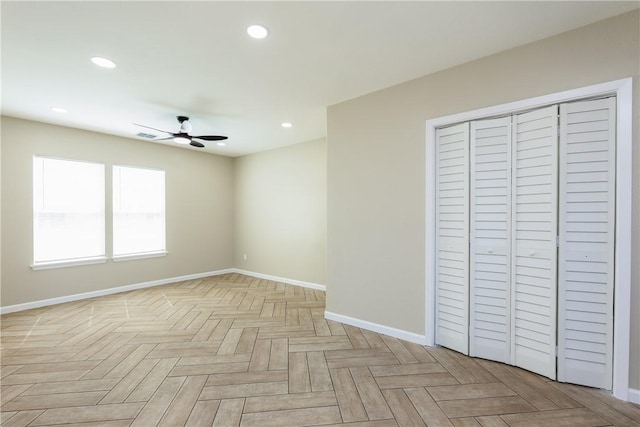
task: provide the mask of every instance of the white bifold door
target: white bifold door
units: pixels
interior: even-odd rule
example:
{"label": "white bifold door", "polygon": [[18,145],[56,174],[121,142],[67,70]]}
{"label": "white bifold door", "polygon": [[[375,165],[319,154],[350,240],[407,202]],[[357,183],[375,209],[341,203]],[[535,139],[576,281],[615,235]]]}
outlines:
{"label": "white bifold door", "polygon": [[615,209],[615,97],[556,105],[505,117],[475,121],[437,130],[436,236],[436,343],[470,355],[511,364],[561,381],[612,389],[613,288]]}
{"label": "white bifold door", "polygon": [[437,197],[436,216],[437,231],[436,236],[436,273],[438,284],[436,291],[436,314],[437,318],[436,341],[442,345],[468,355],[469,331],[469,231],[468,208],[469,180],[469,123],[462,124],[437,130],[437,140],[436,161],[437,167],[436,192]]}
{"label": "white bifold door", "polygon": [[558,380],[607,389],[612,389],[614,267],[615,205],[615,133],[616,123],[615,112],[616,98],[603,99],[564,104],[560,108],[560,187],[559,221],[560,225],[558,339]]}
{"label": "white bifold door", "polygon": [[471,122],[471,143],[470,210],[470,281],[473,285],[470,289],[470,355],[507,363],[511,363],[511,254],[511,117]]}

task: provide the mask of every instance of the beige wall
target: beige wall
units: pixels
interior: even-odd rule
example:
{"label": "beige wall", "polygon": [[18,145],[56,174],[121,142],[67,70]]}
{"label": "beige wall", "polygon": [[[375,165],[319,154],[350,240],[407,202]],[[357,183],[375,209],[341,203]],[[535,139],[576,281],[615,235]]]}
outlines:
{"label": "beige wall", "polygon": [[235,268],[323,285],[325,280],[326,220],[326,139],[313,141],[242,157],[235,159],[235,178],[234,183],[235,205],[235,250],[234,254]]}
{"label": "beige wall", "polygon": [[[233,159],[199,152],[101,134],[6,117],[2,117],[2,174],[1,229],[2,261],[0,306],[4,307],[29,302],[186,275],[208,272],[233,267],[233,199],[232,195]],[[38,155],[101,162],[106,164],[107,200],[107,230],[110,222],[109,204],[111,199],[110,185],[112,164],[117,164],[165,169],[166,173],[167,243],[168,253],[166,257],[36,271],[29,267],[32,262],[32,155]],[[110,238],[107,232],[107,254],[110,254]]]}
{"label": "beige wall", "polygon": [[[640,149],[638,142],[640,43],[640,15],[637,10],[630,13],[418,79],[333,106],[328,109],[328,161],[327,311],[420,334],[425,331],[425,120],[633,76],[634,93],[633,106],[633,225],[632,260],[640,260]],[[635,262],[632,273],[632,322],[630,387],[640,389],[640,309],[640,262]]]}

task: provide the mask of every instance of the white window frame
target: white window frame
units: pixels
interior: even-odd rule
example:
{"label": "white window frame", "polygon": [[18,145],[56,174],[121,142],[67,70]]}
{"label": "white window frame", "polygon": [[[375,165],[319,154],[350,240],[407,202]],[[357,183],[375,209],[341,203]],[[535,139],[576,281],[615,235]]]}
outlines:
{"label": "white window frame", "polygon": [[[96,165],[102,167],[102,182],[100,187],[102,191],[103,202],[102,221],[102,255],[45,261],[35,261],[36,229],[35,225],[36,219],[36,213],[35,206],[32,205],[32,229],[33,233],[32,238],[32,249],[33,263],[30,267],[34,270],[41,270],[93,264],[104,263],[107,261],[106,252],[106,233],[105,229],[106,209],[104,201],[105,197],[105,166],[103,163],[74,159],[62,158],[38,155],[33,155],[32,168],[35,168],[35,160],[38,159],[71,162]],[[36,183],[32,181],[32,202],[35,195],[35,187]],[[32,170],[32,178],[36,171]]]}
{"label": "white window frame", "polygon": [[[111,259],[115,262],[150,258],[166,256],[168,253],[166,249],[166,171],[162,169],[127,165],[122,165],[114,164],[112,167],[112,225],[111,229],[112,247],[112,255]],[[116,230],[115,226],[116,210],[116,205],[115,201],[116,195],[115,181],[116,173],[116,168],[125,168],[152,171],[161,172],[163,173],[163,208],[162,212],[163,216],[162,220],[163,224],[163,249],[133,253],[119,254],[115,254],[115,246]]]}
{"label": "white window frame", "polygon": [[633,176],[632,171],[632,77],[570,90],[452,115],[426,120],[426,192],[425,207],[426,219],[425,278],[425,335],[426,345],[435,346],[435,294],[436,290],[435,265],[436,254],[435,241],[436,224],[435,219],[436,194],[435,189],[435,175],[436,129],[442,127],[462,122],[515,113],[558,103],[569,102],[592,97],[615,95],[617,100],[617,117],[616,132],[617,142],[616,165],[616,216],[614,286],[615,292],[614,301],[613,394],[616,398],[629,401],[629,391],[631,283],[632,189]]}

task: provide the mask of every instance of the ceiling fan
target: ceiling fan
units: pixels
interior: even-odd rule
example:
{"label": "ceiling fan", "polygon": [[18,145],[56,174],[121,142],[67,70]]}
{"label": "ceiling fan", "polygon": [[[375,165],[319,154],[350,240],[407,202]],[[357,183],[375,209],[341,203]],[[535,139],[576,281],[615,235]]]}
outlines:
{"label": "ceiling fan", "polygon": [[187,116],[176,116],[177,119],[180,124],[180,130],[176,133],[150,127],[145,125],[134,123],[134,125],[154,130],[172,135],[166,138],[154,139],[157,140],[168,140],[172,139],[179,144],[188,144],[195,147],[204,148],[205,145],[194,139],[198,139],[206,141],[217,141],[226,140],[228,136],[210,135],[199,135],[201,136],[189,135],[192,130],[192,126]]}

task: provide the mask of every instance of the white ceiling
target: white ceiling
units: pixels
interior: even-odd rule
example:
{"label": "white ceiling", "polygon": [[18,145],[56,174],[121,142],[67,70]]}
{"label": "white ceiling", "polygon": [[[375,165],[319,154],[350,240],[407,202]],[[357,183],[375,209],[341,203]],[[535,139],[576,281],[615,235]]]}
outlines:
{"label": "white ceiling", "polygon": [[[133,138],[139,131],[149,131],[131,124],[135,122],[177,133],[176,115],[190,115],[194,135],[220,134],[229,136],[226,148],[209,141],[204,150],[232,157],[325,137],[327,106],[484,56],[547,37],[638,8],[638,2],[543,1],[521,2],[212,2],[123,2],[17,2],[1,1],[2,81],[2,114]],[[245,35],[246,26],[256,23],[264,24],[271,33],[265,40],[254,40]],[[115,61],[118,67],[112,70],[98,68],[89,61],[92,56],[104,56]],[[71,111],[67,114],[54,113],[49,108],[57,105]],[[292,129],[282,129],[281,122],[293,122]]]}

